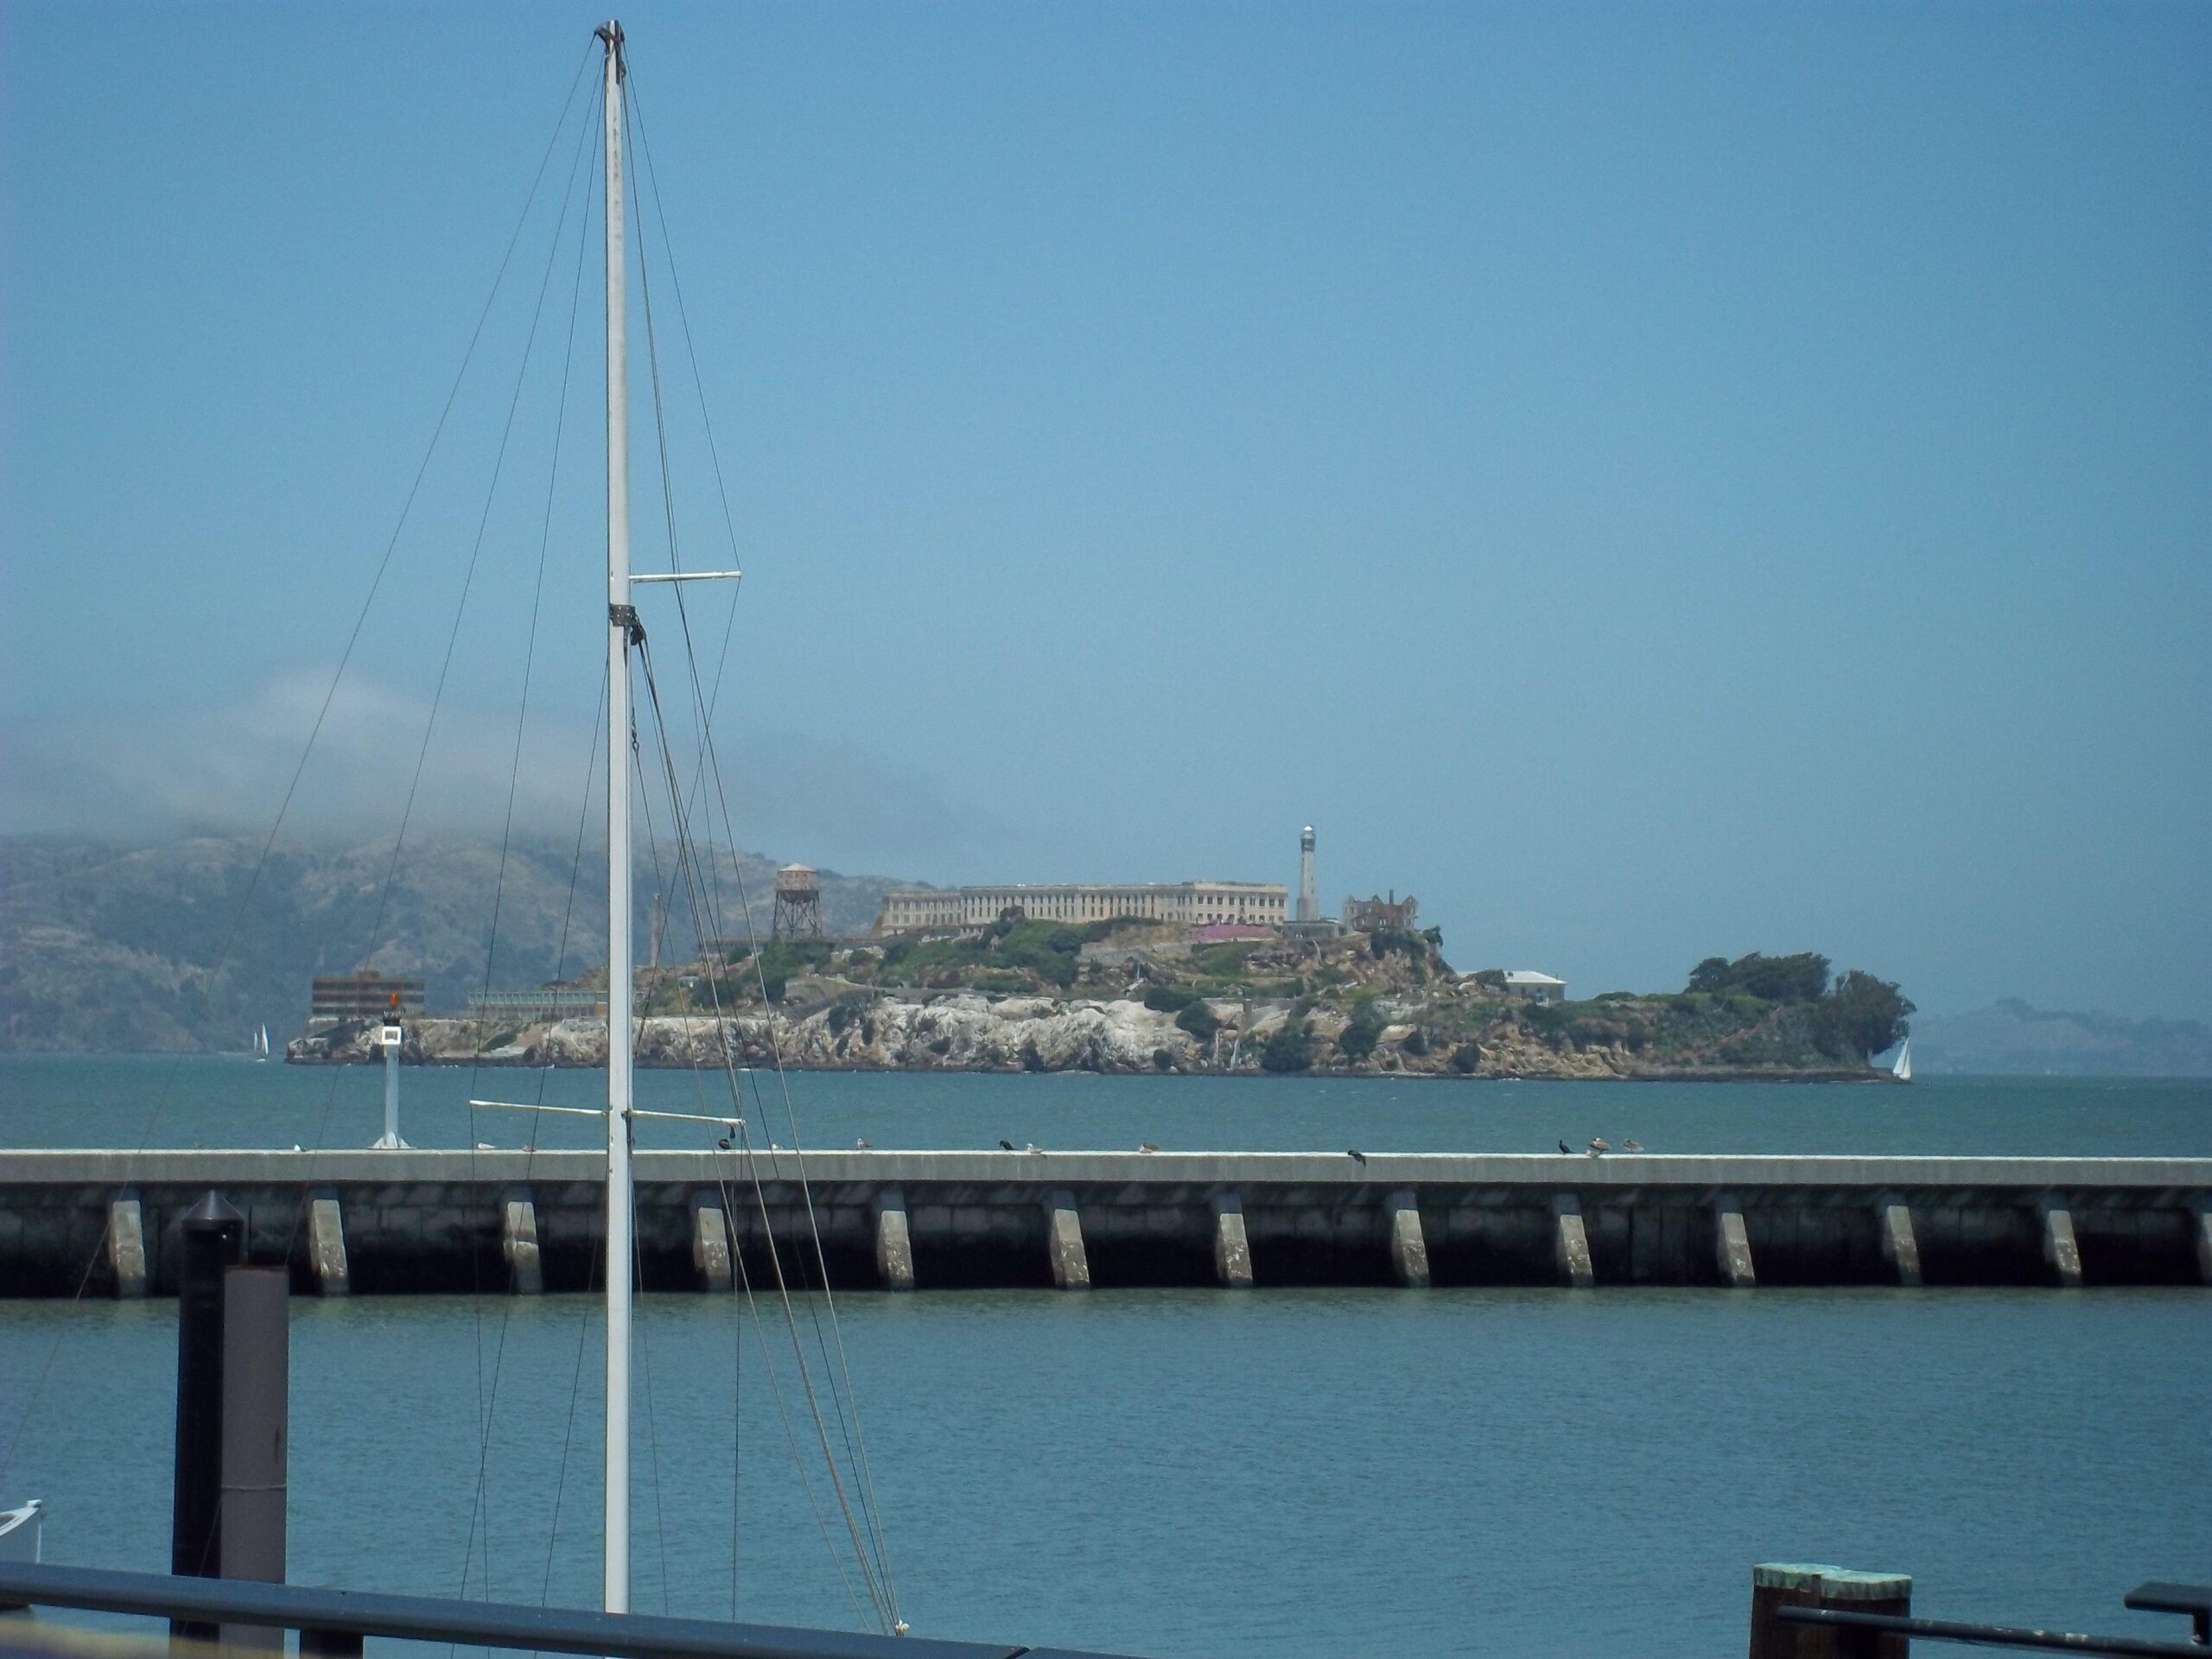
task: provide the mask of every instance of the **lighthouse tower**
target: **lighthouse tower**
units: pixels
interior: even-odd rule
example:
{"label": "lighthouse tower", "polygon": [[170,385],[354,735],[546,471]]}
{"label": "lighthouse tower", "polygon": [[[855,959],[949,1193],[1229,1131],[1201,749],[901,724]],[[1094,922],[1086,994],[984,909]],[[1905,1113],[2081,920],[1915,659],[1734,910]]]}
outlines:
{"label": "lighthouse tower", "polygon": [[1312,923],[1319,920],[1314,869],[1315,831],[1311,824],[1302,828],[1300,842],[1300,878],[1295,920],[1300,923]]}

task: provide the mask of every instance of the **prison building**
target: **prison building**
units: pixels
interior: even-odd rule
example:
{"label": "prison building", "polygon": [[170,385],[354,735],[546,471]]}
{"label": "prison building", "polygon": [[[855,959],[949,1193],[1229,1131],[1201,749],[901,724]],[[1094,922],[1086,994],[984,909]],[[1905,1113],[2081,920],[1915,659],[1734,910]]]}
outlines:
{"label": "prison building", "polygon": [[602,989],[551,984],[522,989],[494,989],[468,994],[467,1000],[467,1015],[474,1020],[493,1021],[518,1021],[527,1024],[547,1023],[569,1019],[604,1018],[607,1010],[607,993]]}
{"label": "prison building", "polygon": [[315,977],[311,983],[310,1020],[363,1020],[383,1018],[393,1007],[392,996],[398,996],[397,1007],[403,1014],[421,1015],[425,1007],[425,980],[419,977],[389,976],[365,969],[350,975]]}
{"label": "prison building", "polygon": [[1279,926],[1286,921],[1288,892],[1283,884],[1190,880],[1174,884],[1110,885],[1014,885],[886,892],[875,928],[879,934],[988,925],[1010,910],[1030,920],[1075,925],[1125,917],[1194,925],[1224,923]]}

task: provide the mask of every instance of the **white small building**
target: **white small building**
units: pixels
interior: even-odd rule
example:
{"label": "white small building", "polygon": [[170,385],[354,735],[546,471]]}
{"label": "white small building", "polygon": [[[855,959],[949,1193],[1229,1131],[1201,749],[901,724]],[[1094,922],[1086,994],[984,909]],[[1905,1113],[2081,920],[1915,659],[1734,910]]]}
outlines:
{"label": "white small building", "polygon": [[1508,995],[1524,997],[1535,1002],[1552,1003],[1566,1000],[1566,981],[1535,970],[1506,970],[1503,976]]}

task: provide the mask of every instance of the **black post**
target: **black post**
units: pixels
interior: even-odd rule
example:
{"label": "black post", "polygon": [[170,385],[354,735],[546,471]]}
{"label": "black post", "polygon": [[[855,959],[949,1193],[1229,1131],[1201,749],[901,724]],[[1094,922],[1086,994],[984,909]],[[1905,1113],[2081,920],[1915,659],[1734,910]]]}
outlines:
{"label": "black post", "polygon": [[[285,1268],[233,1266],[224,1272],[222,1298],[221,1517],[218,1531],[219,1577],[282,1583],[285,1579],[288,1421],[289,1274]],[[225,1625],[221,1637],[226,1655],[258,1651],[281,1655],[285,1643],[282,1627]]]}
{"label": "black post", "polygon": [[[178,1366],[171,1573],[183,1577],[219,1575],[224,1270],[240,1260],[245,1234],[245,1217],[212,1191],[182,1218],[179,1299]],[[172,1619],[172,1640],[211,1643],[218,1638],[218,1626],[196,1621]]]}

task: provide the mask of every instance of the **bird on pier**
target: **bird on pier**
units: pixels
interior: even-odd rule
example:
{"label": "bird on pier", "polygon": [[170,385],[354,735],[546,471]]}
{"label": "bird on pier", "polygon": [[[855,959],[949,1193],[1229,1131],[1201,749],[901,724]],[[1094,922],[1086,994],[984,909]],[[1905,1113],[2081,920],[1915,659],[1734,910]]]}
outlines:
{"label": "bird on pier", "polygon": [[1572,1149],[1562,1138],[1557,1143],[1559,1152],[1563,1154],[1572,1155]]}
{"label": "bird on pier", "polygon": [[1001,1138],[998,1143],[1000,1149],[1008,1152],[1014,1152],[1015,1148],[1010,1141]]}
{"label": "bird on pier", "polygon": [[1600,1137],[1593,1137],[1589,1143],[1587,1150],[1590,1156],[1598,1157],[1611,1150],[1610,1144]]}
{"label": "bird on pier", "polygon": [[1140,1154],[1156,1154],[1159,1150],[1158,1145],[1148,1141],[1142,1141],[1137,1149]]}
{"label": "bird on pier", "polygon": [[1632,1138],[1624,1139],[1621,1150],[1630,1154],[1640,1153],[1643,1150],[1640,1143]]}
{"label": "bird on pier", "polygon": [[855,1141],[855,1149],[861,1150],[870,1149],[870,1143],[865,1137],[858,1137]]}
{"label": "bird on pier", "polygon": [[1045,1149],[1033,1142],[1025,1144],[1025,1150],[1027,1154],[1036,1155],[1045,1155]]}
{"label": "bird on pier", "polygon": [[719,1138],[716,1142],[718,1149],[726,1150],[731,1149],[733,1143],[732,1136],[726,1135]]}
{"label": "bird on pier", "polygon": [[1346,1155],[1357,1162],[1364,1165],[1367,1160],[1363,1154],[1357,1150],[1347,1150]]}

